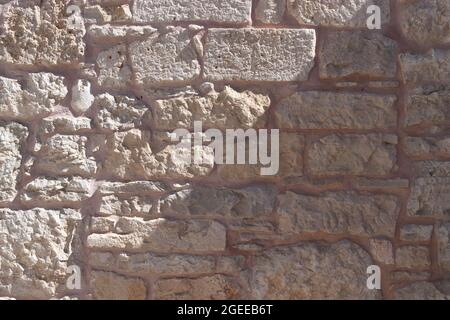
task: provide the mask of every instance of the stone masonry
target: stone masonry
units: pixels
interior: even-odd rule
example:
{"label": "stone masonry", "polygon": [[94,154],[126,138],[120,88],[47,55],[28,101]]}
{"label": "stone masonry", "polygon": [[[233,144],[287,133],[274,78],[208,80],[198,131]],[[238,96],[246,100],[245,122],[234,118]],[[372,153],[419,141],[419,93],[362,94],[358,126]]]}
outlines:
{"label": "stone masonry", "polygon": [[[441,299],[450,299],[450,0],[0,0],[0,299]],[[180,149],[170,138],[174,129],[194,130],[194,121],[202,121],[204,129],[280,129],[280,169],[275,176],[260,176],[259,165],[244,164],[234,165],[215,164],[212,148],[208,144]],[[366,285],[369,265],[381,268],[381,290],[370,290]],[[375,4],[380,10],[381,29],[369,29],[367,8]],[[202,164],[185,160],[193,151],[202,156]],[[70,286],[71,276],[79,276],[80,286]]]}

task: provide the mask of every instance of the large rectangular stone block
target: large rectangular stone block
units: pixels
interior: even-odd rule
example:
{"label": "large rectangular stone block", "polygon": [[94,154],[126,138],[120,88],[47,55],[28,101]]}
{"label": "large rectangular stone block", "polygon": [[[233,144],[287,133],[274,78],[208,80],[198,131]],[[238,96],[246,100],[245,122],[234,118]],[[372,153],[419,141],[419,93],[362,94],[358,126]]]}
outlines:
{"label": "large rectangular stone block", "polygon": [[205,56],[205,76],[211,80],[236,80],[259,81],[302,81],[307,80],[310,72],[314,65],[316,35],[314,30],[310,29],[209,29],[206,41]]}

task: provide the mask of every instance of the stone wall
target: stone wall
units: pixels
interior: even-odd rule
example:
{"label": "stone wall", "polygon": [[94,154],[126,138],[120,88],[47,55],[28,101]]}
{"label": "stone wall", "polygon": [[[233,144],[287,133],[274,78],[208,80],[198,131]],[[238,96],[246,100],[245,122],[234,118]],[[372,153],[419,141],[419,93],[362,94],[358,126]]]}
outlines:
{"label": "stone wall", "polygon": [[[0,0],[0,297],[20,299],[294,299],[444,299],[450,296],[450,0],[227,0]],[[258,165],[216,165],[207,146],[197,149],[206,160],[200,164],[184,161],[180,153],[190,154],[192,149],[181,150],[170,140],[170,133],[179,128],[191,130],[198,119],[209,129],[280,128],[280,170],[276,176],[260,176]],[[381,30],[367,29],[367,9],[371,4],[380,7]],[[371,264],[381,268],[381,290],[369,290],[366,284]],[[67,285],[78,275],[76,265],[81,271],[81,287]]]}

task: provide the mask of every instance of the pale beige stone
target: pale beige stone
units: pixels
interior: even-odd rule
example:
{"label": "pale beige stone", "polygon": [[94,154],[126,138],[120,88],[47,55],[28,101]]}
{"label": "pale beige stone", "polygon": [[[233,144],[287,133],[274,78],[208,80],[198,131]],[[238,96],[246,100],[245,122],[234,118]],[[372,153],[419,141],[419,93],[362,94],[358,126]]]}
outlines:
{"label": "pale beige stone", "polygon": [[303,81],[308,79],[310,72],[314,65],[316,35],[314,30],[310,29],[216,29],[208,29],[204,62],[204,69],[206,78],[213,81],[228,80],[267,81]]}
{"label": "pale beige stone", "polygon": [[66,209],[59,211],[40,209],[36,209],[24,211],[5,209],[0,209],[0,245],[2,249],[0,253],[0,296],[8,296],[20,299],[48,299],[54,297],[60,292],[64,292],[67,277],[67,268],[71,263],[70,257],[79,249],[79,238],[77,229],[81,222],[81,215],[77,211]]}
{"label": "pale beige stone", "polygon": [[46,115],[52,112],[60,104],[67,94],[67,89],[63,82],[64,78],[48,73],[30,73],[25,76],[25,84],[22,86],[17,80],[3,77],[0,77],[0,116],[21,120],[32,120],[38,117]]}
{"label": "pale beige stone", "polygon": [[311,242],[289,247],[279,247],[262,252],[254,257],[253,278],[251,282],[252,297],[258,299],[374,299],[379,297],[378,291],[367,289],[367,267],[373,264],[369,254],[353,243],[346,241],[333,244]]}
{"label": "pale beige stone", "polygon": [[35,169],[48,174],[70,176],[74,175],[85,176],[93,176],[97,170],[97,165],[95,159],[86,155],[86,151],[87,137],[72,135],[61,135],[57,134],[47,139],[43,145],[39,149],[37,155],[39,158],[35,165]]}
{"label": "pale beige stone", "polygon": [[[173,178],[189,178],[208,175],[212,171],[214,164],[214,156],[212,148],[205,146],[197,146],[193,147],[174,145],[165,145],[160,148],[153,147],[149,144],[152,140],[149,132],[134,129],[129,131],[115,133],[108,138],[104,169],[118,178],[130,180],[146,179]],[[194,162],[192,156],[192,149],[198,154],[201,159],[198,164]]]}
{"label": "pale beige stone", "polygon": [[135,0],[133,8],[133,17],[136,22],[159,22],[170,23],[182,21],[197,21],[201,22],[206,21],[220,23],[249,23],[251,20],[251,14],[252,0],[210,0],[206,1],[198,0]]}
{"label": "pale beige stone", "polygon": [[395,258],[396,266],[400,268],[419,269],[425,269],[429,268],[431,264],[430,257],[430,251],[428,247],[422,246],[414,246],[406,246],[398,247],[395,254]]}
{"label": "pale beige stone", "polygon": [[321,194],[317,196],[310,196],[288,192],[278,197],[278,207],[277,211],[280,216],[279,229],[281,234],[285,235],[321,232],[335,234],[362,236],[382,236],[393,237],[395,232],[395,224],[399,214],[400,206],[396,197],[385,195],[364,195],[351,192],[332,192]]}
{"label": "pale beige stone", "polygon": [[395,104],[397,98],[392,95],[383,95],[327,92],[319,91],[307,91],[305,92],[300,92],[282,100],[276,109],[275,114],[277,127],[284,129],[371,129],[395,127],[397,123],[397,112]]}
{"label": "pale beige stone", "polygon": [[187,29],[179,27],[169,28],[162,33],[155,33],[146,39],[133,42],[129,45],[129,51],[131,66],[134,72],[134,77],[139,84],[146,86],[154,86],[171,81],[186,81],[193,80],[199,76],[200,72],[200,64],[198,60],[197,53],[192,39],[193,35]]}
{"label": "pale beige stone", "polygon": [[66,12],[66,5],[64,1],[56,0],[48,0],[44,2],[32,0],[34,1],[14,1],[3,7],[0,13],[0,27],[2,30],[0,37],[0,61],[8,63],[31,65],[35,66],[40,65],[49,66],[53,65],[70,64],[81,62],[84,56],[85,46],[83,40],[83,30],[78,30],[69,27]]}
{"label": "pale beige stone", "polygon": [[227,300],[238,299],[242,296],[240,284],[231,277],[220,275],[216,275],[212,276],[204,277],[193,279],[164,279],[157,282],[155,286],[155,298],[162,300]]}
{"label": "pale beige stone", "polygon": [[0,204],[5,204],[12,201],[17,194],[16,188],[17,180],[22,160],[21,150],[23,149],[28,133],[28,129],[25,127],[17,123],[8,123],[0,122],[0,200]]}
{"label": "pale beige stone", "polygon": [[118,249],[139,250],[166,252],[180,251],[193,253],[210,252],[220,252],[225,250],[226,240],[226,231],[224,226],[218,222],[212,221],[193,220],[187,221],[174,221],[163,219],[149,220],[147,221],[141,218],[136,218],[120,217],[117,222],[115,228],[115,233],[99,234],[92,234],[88,236],[87,242],[88,248],[108,250]]}
{"label": "pale beige stone", "polygon": [[392,242],[388,240],[378,239],[371,239],[369,243],[372,256],[375,260],[384,264],[390,265],[394,264],[394,256]]}
{"label": "pale beige stone", "polygon": [[287,0],[287,10],[288,14],[296,19],[299,24],[306,25],[333,27],[367,27],[367,21],[370,15],[367,11],[370,5],[375,5],[380,8],[381,20],[382,26],[389,22],[390,14],[390,6],[388,0]]}
{"label": "pale beige stone", "polygon": [[269,24],[277,24],[281,22],[286,9],[286,0],[259,0],[255,10],[256,19],[261,22]]}
{"label": "pale beige stone", "polygon": [[335,79],[349,77],[380,78],[393,78],[396,74],[397,65],[396,61],[397,49],[397,45],[395,41],[380,34],[368,31],[332,31],[321,39],[319,55],[320,62],[319,69],[321,79]]}
{"label": "pale beige stone", "polygon": [[93,292],[95,298],[99,300],[145,300],[147,294],[147,290],[144,283],[141,279],[132,278],[128,278],[109,272],[94,271],[91,275],[91,285]]}
{"label": "pale beige stone", "polygon": [[194,121],[201,121],[204,128],[227,129],[241,129],[256,128],[265,126],[267,119],[267,111],[271,103],[270,98],[266,95],[260,94],[256,94],[250,91],[238,92],[227,86],[222,92],[213,92],[204,97],[195,96],[193,97],[181,97],[164,100],[157,100],[153,107],[153,115],[151,123],[152,127],[158,130],[174,130],[180,128],[186,128],[192,130],[194,125]]}
{"label": "pale beige stone", "polygon": [[320,139],[312,143],[307,156],[310,169],[313,175],[320,176],[353,175],[364,176],[383,176],[393,172],[396,168],[396,154],[397,136],[391,135],[376,134],[360,135],[338,135],[334,134]]}
{"label": "pale beige stone", "polygon": [[131,80],[132,72],[127,59],[127,46],[121,44],[101,52],[98,55],[96,63],[99,70],[97,81],[99,86],[106,88],[117,89],[125,89]]}

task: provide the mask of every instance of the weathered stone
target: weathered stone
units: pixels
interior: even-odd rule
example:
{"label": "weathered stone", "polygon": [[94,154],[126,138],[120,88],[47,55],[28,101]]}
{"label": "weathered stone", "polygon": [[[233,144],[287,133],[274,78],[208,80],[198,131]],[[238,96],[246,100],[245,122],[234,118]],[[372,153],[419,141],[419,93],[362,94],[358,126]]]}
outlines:
{"label": "weathered stone", "polygon": [[34,167],[41,172],[48,174],[70,176],[74,175],[85,176],[91,176],[95,174],[97,169],[97,165],[95,159],[86,157],[86,148],[87,138],[82,136],[66,135],[61,135],[57,134],[49,138],[45,142],[40,148],[37,154],[39,158]]}
{"label": "weathered stone", "polygon": [[147,37],[157,32],[157,29],[149,26],[120,26],[107,24],[105,25],[93,25],[89,27],[87,32],[90,39],[96,44],[100,45],[104,45],[114,43],[119,43],[127,39],[140,38]]}
{"label": "weathered stone", "polygon": [[206,78],[213,81],[224,80],[275,81],[303,81],[308,79],[310,72],[314,65],[316,35],[314,30],[306,29],[209,29],[207,35],[204,67]]}
{"label": "weathered stone", "polygon": [[112,18],[100,5],[94,5],[92,6],[88,6],[84,8],[84,18],[90,23],[103,23],[110,22]]}
{"label": "weathered stone", "polygon": [[270,99],[267,95],[257,94],[250,91],[238,92],[229,87],[225,87],[223,91],[218,93],[214,91],[205,97],[193,96],[195,97],[182,97],[156,101],[153,108],[152,128],[159,130],[174,130],[180,128],[186,128],[192,130],[194,126],[194,121],[201,121],[204,128],[227,129],[243,129],[263,127],[266,122],[266,113],[271,103]]}
{"label": "weathered stone", "polygon": [[125,4],[118,6],[115,8],[114,9],[112,17],[112,20],[115,22],[127,22],[131,20],[132,20],[132,13],[128,4]]}
{"label": "weathered stone", "polygon": [[441,223],[438,228],[437,231],[438,244],[439,248],[438,255],[439,264],[442,270],[447,273],[450,272],[450,223]]}
{"label": "weathered stone", "polygon": [[313,142],[307,155],[310,171],[316,176],[339,175],[380,176],[386,175],[392,172],[396,167],[396,152],[397,136],[380,134],[370,134],[366,135],[330,135]]}
{"label": "weathered stone", "polygon": [[100,128],[112,131],[120,131],[132,129],[141,125],[143,116],[149,109],[142,103],[135,99],[124,96],[114,96],[107,94],[102,94],[96,97],[92,107],[95,111],[94,118],[94,123]]}
{"label": "weathered stone", "polygon": [[433,230],[433,226],[431,225],[416,225],[410,224],[412,225],[405,225],[401,227],[400,232],[400,239],[406,241],[429,241],[431,238]]}
{"label": "weathered stone", "polygon": [[[294,178],[303,176],[303,151],[305,147],[305,141],[304,136],[296,133],[281,132],[279,136],[279,149],[280,153],[279,158],[279,171],[275,175],[285,178]],[[218,165],[218,172],[221,178],[230,181],[236,182],[244,180],[248,180],[262,178],[261,169],[266,166],[259,164],[254,165],[248,164],[241,165]]]}
{"label": "weathered stone", "polygon": [[197,21],[202,22],[206,21],[220,23],[239,23],[246,24],[251,21],[251,14],[252,0],[211,0],[207,1],[197,0],[135,0],[133,8],[133,17],[136,22],[157,22],[172,23],[175,21]]}
{"label": "weathered stone", "polygon": [[170,81],[186,81],[195,79],[200,73],[200,65],[197,54],[191,34],[188,29],[177,27],[167,29],[166,33],[161,34],[155,33],[145,40],[136,41],[130,44],[129,49],[131,64],[137,82],[142,85],[149,86],[153,86]]}
{"label": "weathered stone", "polygon": [[408,268],[412,269],[416,268],[421,269],[425,269],[429,268],[431,263],[430,259],[430,251],[428,247],[422,246],[403,246],[397,248],[396,253],[396,266],[400,268]]}
{"label": "weathered stone", "polygon": [[92,217],[91,219],[90,228],[90,232],[95,233],[104,233],[113,232],[114,230],[115,225],[118,219],[115,217]]}
{"label": "weathered stone", "polygon": [[385,0],[299,0],[288,0],[287,13],[296,19],[299,24],[305,25],[341,27],[367,27],[367,22],[369,15],[366,10],[372,5],[377,5],[380,9],[382,26],[389,22],[390,14],[390,10],[389,1]]}
{"label": "weathered stone", "polygon": [[197,220],[185,221],[172,221],[164,219],[159,219],[146,221],[141,218],[132,218],[120,217],[116,224],[115,233],[101,234],[92,234],[88,236],[87,244],[89,248],[109,250],[111,249],[146,250],[168,252],[183,252],[197,253],[213,251],[224,251],[226,242],[226,231],[224,226],[219,223],[212,221],[201,221]]}
{"label": "weathered stone", "polygon": [[99,300],[145,300],[147,294],[147,290],[143,281],[135,278],[128,278],[109,272],[94,271],[91,275],[91,285],[93,292],[95,298]]}
{"label": "weathered stone", "polygon": [[281,22],[283,18],[286,8],[286,0],[259,0],[255,12],[256,16],[256,20],[261,21],[259,22],[270,24],[277,24]]}
{"label": "weathered stone", "polygon": [[160,255],[151,253],[137,254],[131,254],[123,253],[116,256],[110,253],[102,252],[92,252],[90,255],[90,263],[95,268],[116,270],[122,273],[145,277],[151,275],[166,276],[186,276],[195,274],[218,273],[228,273],[239,272],[245,269],[245,258],[241,256],[226,256],[217,258],[213,256],[203,256],[182,254]]}
{"label": "weathered stone", "polygon": [[72,88],[72,97],[71,106],[74,111],[78,113],[83,113],[87,111],[91,106],[95,97],[91,93],[91,85],[89,81],[85,80],[78,80]]}
{"label": "weathered stone", "polygon": [[405,122],[406,126],[420,126],[446,125],[450,124],[450,110],[448,106],[450,103],[450,90],[441,90],[428,92],[423,89],[409,96],[406,105],[406,115]]}
{"label": "weathered stone", "polygon": [[115,194],[161,194],[172,189],[173,189],[170,185],[162,182],[144,181],[134,181],[129,183],[111,182],[106,182],[100,186],[99,191],[102,195]]}
{"label": "weathered stone", "polygon": [[397,47],[396,42],[384,36],[380,33],[375,33],[368,31],[336,31],[330,33],[321,39],[319,55],[320,62],[319,69],[321,79],[332,79],[350,77],[381,78],[391,78],[395,77],[397,68],[396,61]]}
{"label": "weathered stone", "polygon": [[450,162],[446,161],[419,161],[414,163],[414,173],[419,177],[450,177]]}
{"label": "weathered stone", "polygon": [[444,294],[436,288],[435,284],[428,282],[418,282],[407,286],[400,288],[395,291],[395,298],[399,300],[447,300],[450,298]]}
{"label": "weathered stone", "polygon": [[422,159],[432,159],[438,157],[443,157],[450,158],[450,137],[407,137],[405,140],[405,151],[408,156],[417,158]]}
{"label": "weathered stone", "polygon": [[[130,180],[167,178],[189,178],[208,175],[211,172],[214,165],[214,158],[213,149],[209,147],[199,146],[192,147],[175,145],[166,145],[159,150],[150,146],[151,139],[149,132],[134,129],[129,131],[116,133],[108,139],[105,161],[105,170],[111,173],[118,178]],[[195,163],[192,158],[192,149],[201,157],[202,161]]]}
{"label": "weathered stone", "polygon": [[158,208],[161,214],[171,216],[175,215],[184,216],[217,216],[227,218],[266,218],[271,215],[275,206],[276,196],[277,192],[276,188],[268,185],[260,185],[239,189],[233,189],[206,187],[200,186],[183,190],[168,196],[160,200]]}
{"label": "weathered stone", "polygon": [[87,132],[91,131],[91,119],[86,117],[74,117],[70,115],[55,115],[43,119],[40,126],[39,131],[40,134],[50,134],[54,133],[67,134],[73,134]]}
{"label": "weathered stone", "polygon": [[107,215],[130,216],[142,216],[148,218],[156,218],[159,216],[154,212],[157,211],[153,208],[157,205],[157,201],[145,196],[133,196],[124,198],[113,195],[102,197],[98,213],[101,215]]}
{"label": "weathered stone", "polygon": [[384,264],[390,265],[394,264],[394,256],[392,242],[387,240],[377,239],[371,239],[369,243],[372,256],[375,260]]}
{"label": "weathered stone", "polygon": [[446,0],[415,0],[417,1],[402,0],[399,7],[401,28],[406,38],[411,40],[420,45],[426,46],[430,46],[450,43],[450,3]]}
{"label": "weathered stone", "polygon": [[315,243],[307,243],[290,247],[283,247],[271,249],[261,253],[254,257],[253,281],[251,285],[252,297],[258,299],[370,299],[379,298],[376,291],[367,289],[367,267],[373,264],[368,254],[358,246],[347,241],[343,241],[335,244]]}
{"label": "weathered stone", "polygon": [[58,206],[63,205],[68,206],[77,205],[82,201],[88,199],[92,194],[92,181],[78,177],[49,178],[39,177],[27,184],[24,188],[20,195],[20,200],[25,203],[30,203],[40,205],[54,205]]}
{"label": "weathered stone", "polygon": [[351,192],[330,192],[315,196],[302,195],[291,192],[278,196],[278,212],[280,216],[279,231],[284,235],[313,232],[322,232],[334,234],[349,234],[357,236],[382,236],[393,237],[395,232],[395,226],[399,213],[400,207],[396,197],[387,195],[362,195]]}
{"label": "weathered stone", "polygon": [[297,93],[281,101],[275,112],[277,127],[284,129],[370,129],[396,127],[397,122],[397,111],[395,107],[396,97],[391,95],[381,95],[327,92],[312,91]]}
{"label": "weathered stone", "polygon": [[215,275],[213,276],[203,277],[195,279],[166,279],[157,281],[155,285],[155,290],[154,294],[156,299],[161,300],[224,300],[239,299],[242,295],[241,288],[237,281],[230,277],[222,275]]}
{"label": "weathered stone", "polygon": [[17,80],[0,77],[0,116],[10,118],[21,120],[33,120],[37,117],[51,113],[58,104],[64,99],[67,94],[67,89],[63,83],[63,78],[49,73],[31,73],[26,76],[24,86],[21,86]]}
{"label": "weathered stone", "polygon": [[7,124],[0,122],[0,173],[1,171],[0,180],[0,204],[11,202],[17,194],[16,187],[17,180],[22,160],[22,156],[20,152],[27,137],[28,133],[28,129],[25,127],[17,123],[11,123]]}
{"label": "weathered stone", "polygon": [[422,83],[437,83],[441,84],[446,83],[450,83],[450,50],[440,49],[436,49],[424,54],[420,54],[408,53],[400,54],[400,59],[403,73],[403,77],[407,82]]}
{"label": "weathered stone", "polygon": [[450,213],[450,178],[419,178],[414,181],[408,203],[407,209],[410,216],[425,216],[448,217]]}
{"label": "weathered stone", "polygon": [[69,64],[80,62],[83,58],[84,54],[83,30],[70,29],[66,17],[66,5],[64,1],[56,0],[49,0],[43,1],[31,0],[29,1],[14,1],[3,7],[0,13],[0,27],[2,30],[0,37],[0,61],[10,63],[32,65],[46,65]]}
{"label": "weathered stone", "polygon": [[0,244],[2,249],[0,253],[0,296],[8,296],[20,299],[48,299],[56,296],[60,290],[64,291],[67,277],[67,268],[70,264],[69,259],[78,248],[78,242],[76,230],[82,216],[76,211],[68,209],[58,211],[39,209],[24,211],[16,211],[8,209],[0,209]]}
{"label": "weathered stone", "polygon": [[127,62],[127,47],[124,45],[118,45],[99,53],[96,61],[99,72],[97,80],[100,87],[116,89],[125,89],[131,80],[132,72],[130,67]]}

